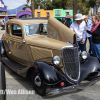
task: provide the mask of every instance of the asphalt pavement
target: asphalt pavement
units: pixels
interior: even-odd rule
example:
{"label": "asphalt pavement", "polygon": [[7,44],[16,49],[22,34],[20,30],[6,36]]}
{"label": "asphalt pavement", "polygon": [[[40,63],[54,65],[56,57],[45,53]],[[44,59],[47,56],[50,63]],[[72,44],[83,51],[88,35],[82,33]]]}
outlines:
{"label": "asphalt pavement", "polygon": [[[16,73],[6,66],[5,66],[6,82],[6,86],[7,90],[14,91],[16,90],[17,92],[20,88],[20,90],[33,90],[34,92],[33,94],[11,94],[7,93],[7,100],[100,100],[100,82],[98,82],[95,84],[83,90],[78,90],[70,92],[63,93],[63,94],[56,95],[52,96],[54,95],[48,96],[49,95],[42,97],[40,96],[36,93],[35,92],[33,88],[31,81],[30,81],[26,78],[24,78],[16,74]],[[1,30],[1,27],[0,29],[0,40],[3,33],[5,33],[5,30]],[[89,45],[87,42],[87,50],[89,46]]]}

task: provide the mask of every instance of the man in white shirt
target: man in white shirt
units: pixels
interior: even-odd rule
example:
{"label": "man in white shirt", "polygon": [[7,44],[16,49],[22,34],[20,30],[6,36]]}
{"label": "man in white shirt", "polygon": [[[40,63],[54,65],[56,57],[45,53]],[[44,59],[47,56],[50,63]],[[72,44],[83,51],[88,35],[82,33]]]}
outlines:
{"label": "man in white shirt", "polygon": [[[88,16],[86,16],[84,20],[85,21],[87,30],[91,31],[91,29],[93,25],[92,21],[88,19]],[[91,45],[92,41],[92,35],[88,33],[87,34],[87,38],[85,39],[88,39],[90,44],[89,52],[90,54],[92,50],[90,49],[92,49]]]}
{"label": "man in white shirt", "polygon": [[86,51],[86,34],[87,36],[86,31],[85,29],[86,25],[85,21],[82,20],[85,18],[85,15],[80,14],[76,14],[75,17],[75,22],[72,23],[70,27],[70,29],[74,31],[76,33],[76,37],[78,49],[78,51],[82,50],[80,51]]}

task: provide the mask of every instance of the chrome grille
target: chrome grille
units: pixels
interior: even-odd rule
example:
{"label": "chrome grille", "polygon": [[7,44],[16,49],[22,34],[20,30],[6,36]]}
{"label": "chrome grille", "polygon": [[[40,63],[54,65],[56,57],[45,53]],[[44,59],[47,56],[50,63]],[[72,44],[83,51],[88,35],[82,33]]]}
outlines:
{"label": "chrome grille", "polygon": [[79,77],[80,73],[79,74],[80,70],[79,61],[78,52],[78,48],[77,47],[73,47],[67,48],[69,47],[65,47],[63,48],[62,49],[62,60],[65,73],[69,79],[74,80],[72,81],[77,81]]}

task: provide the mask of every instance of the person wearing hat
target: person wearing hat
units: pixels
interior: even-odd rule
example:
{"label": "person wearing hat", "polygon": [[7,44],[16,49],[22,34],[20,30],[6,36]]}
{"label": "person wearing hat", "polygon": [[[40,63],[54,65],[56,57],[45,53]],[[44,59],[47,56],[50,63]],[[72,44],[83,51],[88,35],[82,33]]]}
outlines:
{"label": "person wearing hat", "polygon": [[75,17],[75,21],[71,24],[70,29],[74,31],[76,33],[76,37],[78,49],[78,51],[82,50],[80,51],[86,51],[86,34],[87,36],[86,31],[85,29],[86,25],[85,21],[82,20],[85,18],[85,15],[80,14],[76,14]]}

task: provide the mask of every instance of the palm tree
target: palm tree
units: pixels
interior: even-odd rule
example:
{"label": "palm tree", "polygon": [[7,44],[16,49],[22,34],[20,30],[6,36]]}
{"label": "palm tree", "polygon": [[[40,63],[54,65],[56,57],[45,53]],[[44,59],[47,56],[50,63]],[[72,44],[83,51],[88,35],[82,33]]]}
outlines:
{"label": "palm tree", "polygon": [[21,9],[24,10],[27,8],[28,8],[32,9],[30,8],[32,7],[27,4]]}
{"label": "palm tree", "polygon": [[95,0],[96,8],[96,14],[98,14],[98,0]]}
{"label": "palm tree", "polygon": [[[32,12],[32,18],[34,18],[34,0],[31,0],[31,6]],[[27,5],[30,1],[30,0],[27,0]]]}
{"label": "palm tree", "polygon": [[73,21],[75,18],[76,13],[77,15],[77,0],[73,0]]}

